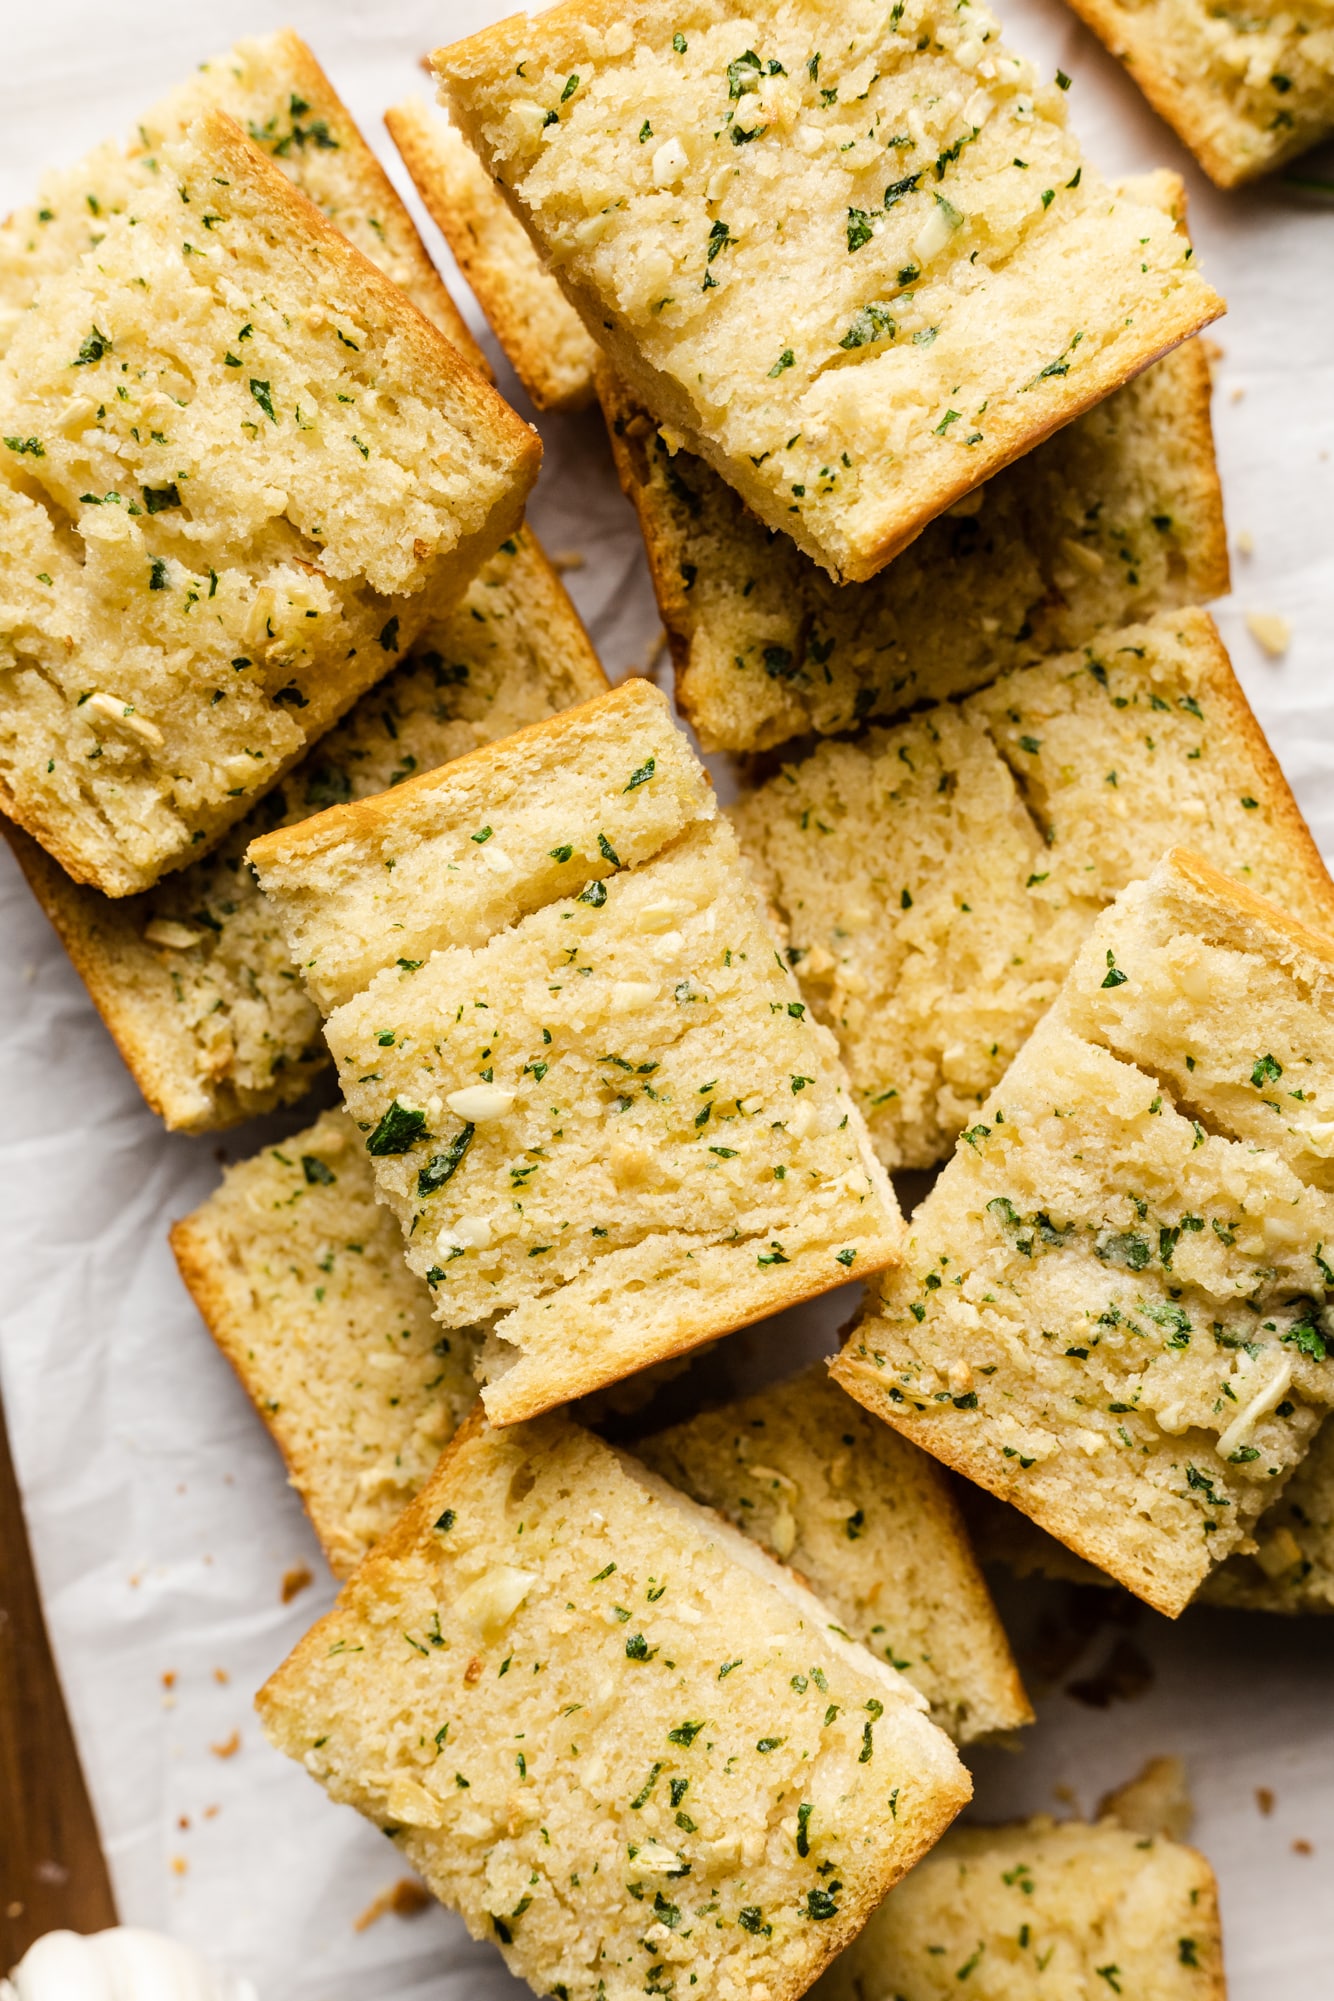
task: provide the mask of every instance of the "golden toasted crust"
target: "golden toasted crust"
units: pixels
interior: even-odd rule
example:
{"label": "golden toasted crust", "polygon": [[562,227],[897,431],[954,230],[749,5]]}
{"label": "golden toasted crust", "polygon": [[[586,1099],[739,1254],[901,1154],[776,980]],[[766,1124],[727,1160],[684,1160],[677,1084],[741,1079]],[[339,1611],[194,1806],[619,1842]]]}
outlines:
{"label": "golden toasted crust", "polygon": [[465,140],[415,99],[387,111],[384,121],[432,218],[440,228],[501,345],[537,409],[574,410],[586,407],[594,397],[593,369],[599,352]]}
{"label": "golden toasted crust", "polygon": [[170,978],[143,944],[131,905],[74,882],[31,836],[10,822],[0,827],[34,895],[58,935],[124,1061],[153,1111],[172,1129],[193,1129],[207,1103],[205,1094],[183,1082],[194,1071],[194,1045],[172,1010]]}
{"label": "golden toasted crust", "polygon": [[375,1202],[370,1165],[346,1113],[330,1110],[307,1129],[227,1169],[220,1186],[169,1234],[180,1273],[215,1341],[232,1365],[260,1418],[277,1444],[335,1574],[346,1578],[397,1519],[476,1400],[475,1341],[467,1332],[442,1340],[430,1312],[429,1295],[403,1264],[397,1228],[390,1214]]}
{"label": "golden toasted crust", "polygon": [[[1068,0],[1074,11],[1126,68],[1151,105],[1185,143],[1217,187],[1230,190],[1256,178],[1312,146],[1334,127],[1334,90],[1321,113],[1289,121],[1285,128],[1248,117],[1208,73],[1207,50],[1188,33],[1176,37],[1155,18],[1154,11],[1124,4],[1124,0]],[[1279,114],[1286,112],[1283,98],[1275,98]],[[1287,138],[1273,135],[1286,128]],[[1264,27],[1263,12],[1256,26]]]}
{"label": "golden toasted crust", "polygon": [[[974,1443],[966,1431],[932,1425],[919,1419],[914,1410],[892,1400],[889,1385],[882,1382],[872,1369],[858,1365],[854,1357],[852,1340],[830,1366],[834,1379],[862,1405],[967,1482],[1023,1510],[1023,1492],[974,1449]],[[1183,1589],[1174,1578],[1162,1579],[1156,1561],[1136,1555],[1123,1554],[1114,1578],[1165,1617],[1176,1619],[1190,1602],[1198,1580],[1193,1578]],[[1060,1545],[1099,1571],[1108,1572],[1107,1551],[1096,1531],[1085,1532],[1077,1522],[1066,1519],[1060,1528]]]}
{"label": "golden toasted crust", "polygon": [[[669,1334],[655,1335],[650,1359],[655,1366],[687,1355],[701,1346],[827,1293],[831,1288],[828,1254],[822,1249],[795,1256],[781,1278],[758,1272],[753,1241],[738,1249],[717,1242],[689,1252],[691,1279],[702,1288],[711,1282],[716,1290],[703,1296],[696,1311],[677,1311]],[[646,1365],[639,1328],[621,1325],[602,1338],[595,1373],[577,1356],[542,1358],[540,1371],[518,1363],[482,1390],[482,1401],[489,1421],[498,1428],[541,1416],[582,1396],[631,1377]],[[865,1236],[858,1240],[856,1270],[868,1278],[895,1268],[901,1260],[901,1230],[882,1227],[879,1241]],[[680,1248],[665,1236],[661,1263],[680,1291],[685,1291]],[[579,1315],[584,1290],[576,1279],[556,1296],[561,1313]],[[721,1279],[729,1304],[724,1314],[711,1302]],[[551,1309],[550,1298],[537,1302],[537,1312]]]}
{"label": "golden toasted crust", "polygon": [[[1228,877],[1187,847],[1175,847],[1164,858],[1163,867],[1176,872],[1197,895],[1211,906],[1220,937],[1231,939],[1241,937],[1249,948],[1279,956],[1282,962],[1312,959],[1321,974],[1334,973],[1334,931],[1328,936],[1318,933],[1245,885]],[[1302,835],[1313,850],[1309,832],[1293,801],[1293,814]],[[1328,903],[1331,899],[1329,878],[1321,863],[1322,893]]]}
{"label": "golden toasted crust", "polygon": [[504,740],[502,745],[485,744],[450,762],[447,781],[437,772],[419,773],[391,791],[363,800],[334,806],[295,827],[266,834],[253,842],[247,854],[261,875],[270,869],[315,866],[322,856],[344,846],[375,842],[382,831],[400,822],[417,799],[426,799],[443,781],[452,788],[475,771],[485,773],[500,757],[508,761],[534,748],[540,757],[543,745],[585,728],[604,713],[615,723],[631,715],[642,702],[660,708],[664,699],[652,684],[634,676],[605,695],[597,695],[571,709],[529,725]]}
{"label": "golden toasted crust", "polygon": [[1024,420],[1019,409],[1008,410],[995,422],[985,450],[950,480],[937,480],[919,502],[916,517],[884,532],[862,557],[844,564],[840,572],[843,582],[869,581],[916,540],[929,522],[1092,408],[1226,312],[1226,303],[1212,291],[1196,306],[1171,298],[1139,316],[1140,343],[1131,358],[1109,354],[1085,369],[1078,394],[1065,394],[1046,422],[1036,425]]}
{"label": "golden toasted crust", "polygon": [[[229,1363],[248,1398],[262,1412],[266,1387],[262,1379],[247,1363],[244,1339],[237,1339],[236,1313],[220,1267],[215,1244],[206,1222],[197,1214],[177,1220],[168,1230],[168,1240],[182,1280],[215,1342]],[[307,1470],[286,1427],[267,1418],[268,1428],[281,1455],[292,1486],[307,1498]],[[348,1574],[340,1563],[338,1538],[326,1532],[333,1524],[323,1524],[311,1517],[336,1576]]]}
{"label": "golden toasted crust", "polygon": [[1188,450],[1204,531],[1195,554],[1192,597],[1205,600],[1225,595],[1231,587],[1230,560],[1212,418],[1212,376],[1205,342],[1193,338],[1174,350],[1175,364],[1183,386],[1178,409],[1178,436]]}
{"label": "golden toasted crust", "polygon": [[[1300,884],[1304,910],[1327,915],[1330,939],[1334,939],[1334,883],[1290,786],[1235,673],[1214,620],[1206,613],[1197,613],[1191,621],[1203,650],[1201,666],[1210,686],[1211,699],[1223,713],[1232,736],[1244,746],[1265,789],[1264,796],[1268,816],[1286,838],[1294,884]],[[1229,898],[1239,898],[1272,914],[1277,911],[1274,903],[1233,878],[1224,876],[1209,863],[1183,849],[1176,851],[1187,876],[1192,864],[1204,870],[1214,882],[1225,884]],[[1294,928],[1319,943],[1312,926],[1299,922]]]}

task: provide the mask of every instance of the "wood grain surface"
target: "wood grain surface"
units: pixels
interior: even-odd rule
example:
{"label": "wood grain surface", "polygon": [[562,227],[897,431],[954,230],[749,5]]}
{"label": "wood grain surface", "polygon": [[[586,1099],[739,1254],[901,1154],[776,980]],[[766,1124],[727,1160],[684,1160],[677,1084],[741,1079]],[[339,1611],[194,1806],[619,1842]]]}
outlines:
{"label": "wood grain surface", "polygon": [[87,1933],[117,1924],[111,1886],[46,1629],[4,1422],[0,1407],[0,1974],[15,1964],[35,1938],[56,1927]]}

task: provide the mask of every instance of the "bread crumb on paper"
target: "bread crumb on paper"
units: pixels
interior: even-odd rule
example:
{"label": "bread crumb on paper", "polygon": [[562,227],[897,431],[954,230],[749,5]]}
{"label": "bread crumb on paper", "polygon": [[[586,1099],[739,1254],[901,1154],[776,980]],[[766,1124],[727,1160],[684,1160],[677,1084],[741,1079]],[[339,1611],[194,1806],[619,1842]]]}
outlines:
{"label": "bread crumb on paper", "polygon": [[1187,1840],[1194,1818],[1194,1806],[1189,1791],[1184,1761],[1178,1756],[1159,1756],[1149,1759],[1137,1775],[1106,1794],[1099,1805],[1099,1818],[1115,1818],[1124,1829],[1145,1836],[1160,1836],[1177,1842]]}
{"label": "bread crumb on paper", "polygon": [[307,1565],[301,1564],[288,1569],[283,1576],[281,1591],[281,1599],[283,1604],[289,1603],[313,1583],[313,1574]]}
{"label": "bread crumb on paper", "polygon": [[404,1878],[376,1897],[354,1921],[353,1928],[358,1934],[368,1929],[387,1913],[406,1918],[415,1916],[428,1907],[432,1901],[430,1894],[420,1883],[410,1878]]}
{"label": "bread crumb on paper", "polygon": [[1289,621],[1279,613],[1255,611],[1246,614],[1246,624],[1251,635],[1267,657],[1273,659],[1281,658],[1287,651],[1291,637],[1291,627]]}

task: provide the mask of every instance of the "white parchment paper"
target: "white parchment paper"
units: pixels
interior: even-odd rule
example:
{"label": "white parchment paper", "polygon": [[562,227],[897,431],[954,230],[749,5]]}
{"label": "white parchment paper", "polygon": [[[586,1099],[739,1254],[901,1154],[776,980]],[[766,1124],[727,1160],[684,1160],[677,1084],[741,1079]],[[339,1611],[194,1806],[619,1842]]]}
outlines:
{"label": "white parchment paper", "polygon": [[[441,1911],[353,1930],[356,1916],[404,1873],[389,1844],[263,1744],[250,1708],[253,1691],[333,1595],[314,1541],[267,1439],[177,1281],[164,1231],[215,1185],[224,1147],[166,1135],[143,1105],[65,957],[5,854],[0,860],[0,1378],[56,1649],[125,1919],[166,1929],[253,1977],[264,2001],[490,2001],[518,1991],[495,1953]],[[1001,7],[1012,43],[1073,77],[1072,116],[1094,158],[1115,173],[1168,164],[1186,173],[1200,263],[1229,299],[1215,412],[1234,555],[1235,593],[1217,611],[1239,673],[1326,854],[1334,846],[1334,205],[1277,181],[1228,197],[1214,191],[1115,64],[1056,0],[1009,0]],[[1196,1838],[1219,1870],[1233,2001],[1290,2001],[1334,1991],[1334,1919],[1328,1887],[1334,1832],[1334,1624],[1199,1612],[1172,1624],[1142,1610],[1132,1626],[1092,1634],[1082,1672],[1128,1637],[1155,1669],[1149,1693],[1098,1712],[1053,1689],[1018,1750],[977,1755],[978,1807],[987,1818],[1095,1805],[1100,1793],[1158,1751],[1186,1756],[1199,1809]],[[425,82],[419,55],[508,11],[489,0],[244,0],[228,9],[175,0],[0,0],[0,208],[28,199],[38,171],[131,126],[141,107],[235,37],[292,24],[307,38],[402,186],[379,114]],[[531,516],[549,550],[585,553],[569,583],[613,677],[649,659],[659,630],[633,520],[616,487],[597,416],[542,420],[548,458]],[[842,1300],[785,1316],[763,1336],[736,1337],[738,1371],[762,1348],[793,1358],[831,1343]],[[1287,616],[1293,641],[1281,663],[1265,660],[1244,625],[1252,609]],[[1008,1589],[1003,1608],[1025,1645],[1052,1606],[1051,1594]],[[226,1136],[228,1159],[306,1121],[306,1113]],[[316,1580],[284,1606],[283,1575],[304,1564]],[[462,302],[481,325],[434,232],[427,234]],[[501,384],[528,413],[512,376]]]}

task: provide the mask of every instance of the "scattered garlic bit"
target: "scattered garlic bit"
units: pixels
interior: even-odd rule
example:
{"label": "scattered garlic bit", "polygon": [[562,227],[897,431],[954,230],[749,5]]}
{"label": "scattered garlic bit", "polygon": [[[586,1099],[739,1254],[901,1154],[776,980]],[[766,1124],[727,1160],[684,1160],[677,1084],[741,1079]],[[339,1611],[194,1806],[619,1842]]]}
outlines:
{"label": "scattered garlic bit", "polygon": [[1270,1535],[1259,1538],[1255,1559],[1267,1578],[1276,1583],[1303,1562],[1303,1550],[1290,1529],[1283,1524]]}
{"label": "scattered garlic bit", "polygon": [[561,575],[581,570],[586,567],[587,558],[583,552],[573,549],[554,552],[550,559],[554,569]]}
{"label": "scattered garlic bit", "polygon": [[516,1094],[495,1084],[481,1083],[449,1094],[446,1100],[449,1107],[459,1118],[474,1125],[493,1121],[506,1115],[513,1106]]}
{"label": "scattered garlic bit", "polygon": [[499,1635],[523,1603],[536,1580],[535,1574],[510,1565],[502,1564],[493,1567],[467,1587],[453,1603],[453,1614],[476,1629],[484,1641],[491,1641]]}
{"label": "scattered garlic bit", "polygon": [[133,705],[107,692],[97,692],[90,696],[83,707],[105,721],[110,722],[137,736],[144,742],[154,748],[161,748],[165,741],[162,733],[154,724],[136,714]]}
{"label": "scattered garlic bit", "polygon": [[146,943],[172,950],[182,951],[190,949],[202,941],[204,934],[174,920],[157,918],[151,921],[145,928],[143,936]]}
{"label": "scattered garlic bit", "polygon": [[1254,539],[1249,530],[1240,530],[1235,539],[1235,547],[1238,554],[1244,557],[1250,557],[1254,551]]}
{"label": "scattered garlic bit", "polygon": [[1272,659],[1280,658],[1287,652],[1292,632],[1289,621],[1280,614],[1254,611],[1246,615],[1247,628],[1266,656]]}

